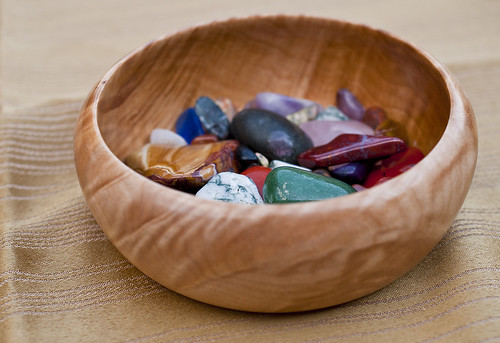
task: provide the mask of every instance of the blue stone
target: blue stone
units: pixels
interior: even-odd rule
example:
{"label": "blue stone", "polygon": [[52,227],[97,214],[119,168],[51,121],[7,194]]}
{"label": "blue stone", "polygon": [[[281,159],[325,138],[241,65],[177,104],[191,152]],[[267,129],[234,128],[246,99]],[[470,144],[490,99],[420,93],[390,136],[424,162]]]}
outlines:
{"label": "blue stone", "polygon": [[205,131],[216,136],[221,140],[227,139],[229,132],[229,119],[219,106],[210,98],[205,96],[200,96],[197,100],[195,104],[195,111],[199,118]]}
{"label": "blue stone", "polygon": [[259,161],[258,157],[253,150],[252,150],[248,147],[244,145],[240,144],[236,150],[236,158],[240,164],[242,170],[244,170],[253,165],[259,165]]}
{"label": "blue stone", "polygon": [[188,108],[180,115],[175,124],[175,132],[184,138],[189,145],[193,139],[198,136],[205,133],[199,118],[195,112],[194,108]]}

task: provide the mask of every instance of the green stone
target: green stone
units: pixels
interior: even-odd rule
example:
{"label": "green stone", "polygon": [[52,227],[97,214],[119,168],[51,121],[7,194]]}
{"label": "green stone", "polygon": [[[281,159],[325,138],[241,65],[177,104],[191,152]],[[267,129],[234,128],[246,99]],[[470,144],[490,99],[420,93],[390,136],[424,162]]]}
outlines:
{"label": "green stone", "polygon": [[356,192],[354,188],[347,184],[339,180],[314,173],[291,167],[278,167],[270,172],[265,181],[263,189],[263,197],[265,203],[284,203],[303,202],[321,200],[345,195]]}

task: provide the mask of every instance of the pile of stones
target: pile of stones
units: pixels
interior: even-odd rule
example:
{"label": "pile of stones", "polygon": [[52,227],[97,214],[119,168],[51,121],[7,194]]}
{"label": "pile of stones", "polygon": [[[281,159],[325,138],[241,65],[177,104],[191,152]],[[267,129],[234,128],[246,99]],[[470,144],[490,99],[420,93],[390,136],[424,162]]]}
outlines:
{"label": "pile of stones", "polygon": [[148,144],[127,156],[124,162],[130,167],[151,180],[172,188],[194,194],[198,197],[242,204],[289,203],[319,200],[346,195],[369,188],[386,181],[404,172],[420,161],[425,156],[418,148],[409,146],[408,138],[403,126],[389,117],[383,109],[377,106],[365,108],[348,89],[340,89],[336,96],[336,104],[325,107],[313,101],[269,92],[260,92],[239,111],[229,98],[218,98],[214,100],[205,96],[199,97],[193,106],[182,112],[175,123],[175,131],[159,128],[152,130]]}

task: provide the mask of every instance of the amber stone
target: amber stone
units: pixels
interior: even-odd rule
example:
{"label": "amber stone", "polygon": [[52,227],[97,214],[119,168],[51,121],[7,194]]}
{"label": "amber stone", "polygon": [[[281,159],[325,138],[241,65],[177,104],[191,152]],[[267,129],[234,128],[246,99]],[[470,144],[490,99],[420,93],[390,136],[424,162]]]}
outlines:
{"label": "amber stone", "polygon": [[401,139],[393,137],[382,137],[365,135],[349,134],[342,134],[334,139],[330,142],[324,145],[312,148],[300,154],[298,158],[299,164],[309,168],[326,167],[337,164],[378,158],[391,155],[406,149],[406,145]]}
{"label": "amber stone", "polygon": [[125,159],[125,163],[133,169],[154,181],[173,188],[186,191],[194,191],[201,187],[210,180],[211,177],[221,172],[238,172],[238,168],[235,156],[235,151],[240,143],[234,140],[219,141],[221,142],[193,145],[189,145],[181,147],[169,148],[159,145],[148,144],[139,150],[131,154]]}

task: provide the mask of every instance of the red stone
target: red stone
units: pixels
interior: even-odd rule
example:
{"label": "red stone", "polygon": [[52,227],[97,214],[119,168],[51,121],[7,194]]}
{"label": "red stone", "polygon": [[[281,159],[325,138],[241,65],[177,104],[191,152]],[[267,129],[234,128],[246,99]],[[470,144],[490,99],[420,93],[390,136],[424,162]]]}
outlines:
{"label": "red stone", "polygon": [[196,137],[192,140],[190,144],[192,145],[201,144],[214,143],[218,141],[218,139],[216,135],[212,134],[203,134]]}
{"label": "red stone", "polygon": [[374,106],[365,110],[365,112],[362,121],[366,124],[374,129],[376,128],[383,122],[388,118],[386,113],[385,110],[379,107],[375,106]]}
{"label": "red stone", "polygon": [[412,167],[424,158],[424,154],[416,147],[411,147],[404,151],[393,155],[380,161],[374,167],[367,177],[364,183],[364,187],[371,187],[386,181],[389,179],[401,174]]}
{"label": "red stone", "polygon": [[263,196],[263,186],[266,178],[269,173],[272,169],[267,167],[261,166],[255,166],[247,169],[240,174],[245,175],[248,177],[253,180],[257,187],[260,195]]}
{"label": "red stone", "polygon": [[401,139],[394,137],[375,136],[352,134],[344,134],[337,137],[327,144],[309,149],[300,154],[298,158],[299,164],[308,168],[327,167],[332,165],[344,163],[384,157],[400,152],[406,149],[406,145]]}

